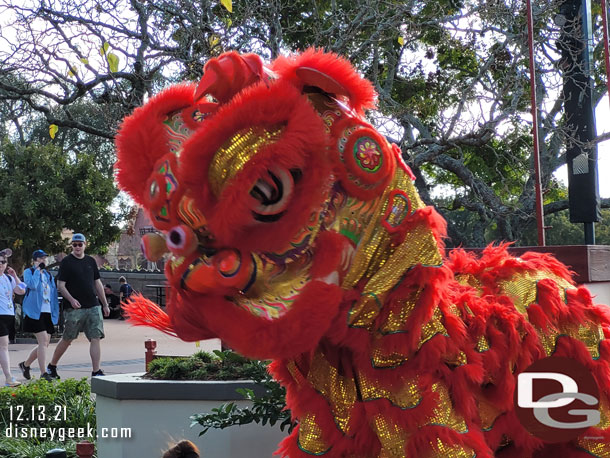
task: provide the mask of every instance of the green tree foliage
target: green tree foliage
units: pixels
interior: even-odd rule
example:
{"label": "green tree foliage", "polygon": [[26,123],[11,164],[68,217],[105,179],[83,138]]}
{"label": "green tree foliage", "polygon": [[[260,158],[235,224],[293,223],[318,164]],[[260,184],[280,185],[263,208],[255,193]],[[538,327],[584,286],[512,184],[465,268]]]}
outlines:
{"label": "green tree foliage", "polygon": [[119,231],[108,208],[117,192],[110,180],[95,167],[93,156],[82,154],[71,157],[52,144],[43,145],[33,144],[22,148],[4,139],[0,147],[0,200],[0,244],[13,250],[12,265],[21,271],[34,249],[41,248],[50,253],[66,251],[66,243],[61,237],[62,230],[66,228],[85,233],[89,242],[89,252],[101,252],[107,244],[118,236]]}
{"label": "green tree foliage", "polygon": [[[550,215],[545,219],[545,224],[549,227],[546,232],[547,238],[548,245],[579,245],[583,244],[583,230],[581,224],[575,224],[570,222],[569,215],[565,209],[561,211]],[[598,224],[595,229],[596,233],[596,243],[603,245],[610,245],[610,225],[606,224]],[[610,209],[602,209],[602,217],[603,221],[610,221]],[[532,228],[532,232],[535,232],[535,228]],[[534,243],[533,239],[530,243]]]}

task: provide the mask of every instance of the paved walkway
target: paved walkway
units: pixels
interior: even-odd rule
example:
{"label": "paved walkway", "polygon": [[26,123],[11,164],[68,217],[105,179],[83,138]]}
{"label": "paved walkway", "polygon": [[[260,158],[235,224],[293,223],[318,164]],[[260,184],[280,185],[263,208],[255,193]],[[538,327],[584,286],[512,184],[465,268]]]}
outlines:
{"label": "paved walkway", "polygon": [[[188,343],[162,333],[152,328],[131,326],[128,321],[121,321],[114,319],[105,319],[104,324],[106,337],[102,341],[102,369],[107,375],[138,372],[145,372],[145,351],[144,342],[149,338],[157,341],[157,353],[164,355],[190,355],[200,350],[211,351],[215,349],[220,349],[220,339],[213,339],[200,342],[199,348],[194,342]],[[91,377],[91,362],[89,354],[89,343],[82,332],[68,349],[58,364],[58,372],[61,378],[76,378]],[[19,362],[25,359],[35,344],[11,344],[9,348],[10,358],[13,375],[20,381],[24,381],[21,372],[18,367]],[[38,378],[40,373],[36,359],[31,366],[33,378]],[[52,343],[47,350],[47,363],[51,360],[56,344]]]}

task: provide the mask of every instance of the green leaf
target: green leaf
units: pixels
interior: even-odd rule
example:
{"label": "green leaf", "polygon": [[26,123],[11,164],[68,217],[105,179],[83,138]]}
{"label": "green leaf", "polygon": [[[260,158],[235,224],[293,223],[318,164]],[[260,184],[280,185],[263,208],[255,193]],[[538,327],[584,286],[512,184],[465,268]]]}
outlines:
{"label": "green leaf", "polygon": [[88,65],[89,63],[88,59],[86,58],[81,58],[80,60],[83,64]]}
{"label": "green leaf", "polygon": [[114,73],[118,71],[119,59],[119,57],[113,53],[108,53],[106,57],[108,62],[110,71]]}
{"label": "green leaf", "polygon": [[397,40],[400,45],[403,46],[404,46],[404,38],[401,36],[399,36]]}
{"label": "green leaf", "polygon": [[109,48],[109,43],[105,41],[100,49],[100,55],[104,56],[107,52]]}
{"label": "green leaf", "polygon": [[56,134],[58,130],[58,126],[54,124],[51,124],[49,127],[49,134],[52,140],[53,139],[54,139]]}

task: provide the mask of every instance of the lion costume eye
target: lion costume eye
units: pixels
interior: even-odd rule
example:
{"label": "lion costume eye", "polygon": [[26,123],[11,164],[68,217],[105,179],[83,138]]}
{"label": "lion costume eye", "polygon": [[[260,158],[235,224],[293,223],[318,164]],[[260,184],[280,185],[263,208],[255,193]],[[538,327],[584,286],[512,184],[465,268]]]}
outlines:
{"label": "lion costume eye", "polygon": [[179,225],[170,229],[167,235],[166,242],[168,248],[174,253],[181,256],[191,253],[197,246],[197,238],[194,232],[187,225]]}
{"label": "lion costume eye", "polygon": [[289,170],[277,167],[267,171],[267,176],[259,179],[250,191],[250,195],[254,198],[256,203],[252,210],[254,218],[260,222],[273,222],[279,220],[283,215],[291,200],[294,190],[295,183],[299,180],[302,172],[298,169],[293,169]]}

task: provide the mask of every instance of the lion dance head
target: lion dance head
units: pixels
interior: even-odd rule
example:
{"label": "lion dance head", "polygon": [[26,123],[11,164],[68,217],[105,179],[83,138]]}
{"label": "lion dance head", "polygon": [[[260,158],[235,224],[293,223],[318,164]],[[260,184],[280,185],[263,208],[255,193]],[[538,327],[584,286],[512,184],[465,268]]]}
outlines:
{"label": "lion dance head", "polygon": [[116,165],[118,182],[148,214],[156,230],[141,240],[146,257],[154,262],[168,253],[165,272],[171,288],[166,313],[141,296],[126,306],[132,323],[153,326],[188,341],[217,337],[242,354],[259,359],[272,358],[271,372],[287,388],[287,404],[300,425],[279,449],[285,457],[477,457],[610,456],[610,421],[608,395],[600,398],[601,423],[588,434],[605,440],[580,439],[549,447],[526,431],[514,415],[513,402],[517,375],[537,360],[552,355],[574,358],[594,374],[602,394],[610,390],[610,313],[593,305],[589,292],[574,285],[567,268],[548,256],[529,254],[517,259],[509,256],[505,245],[487,247],[480,259],[461,250],[444,257],[445,222],[432,208],[423,204],[413,185],[414,176],[402,160],[400,150],[364,119],[364,110],[375,105],[374,87],[339,56],[312,49],[290,57],[280,57],[267,66],[256,55],[229,52],[207,62],[200,82],[170,86],[124,120],[117,137],[118,160]]}

